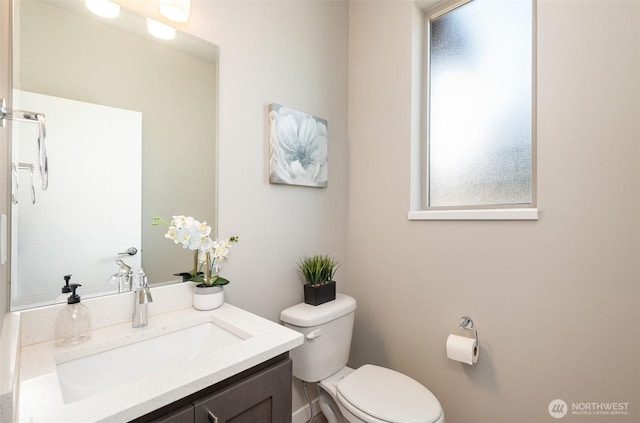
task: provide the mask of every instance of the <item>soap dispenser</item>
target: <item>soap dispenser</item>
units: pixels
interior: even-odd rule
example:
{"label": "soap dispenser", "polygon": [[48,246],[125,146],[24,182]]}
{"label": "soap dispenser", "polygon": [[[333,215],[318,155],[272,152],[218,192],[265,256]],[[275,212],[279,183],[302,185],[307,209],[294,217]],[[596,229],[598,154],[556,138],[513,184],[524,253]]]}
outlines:
{"label": "soap dispenser", "polygon": [[68,305],[59,314],[56,320],[56,346],[71,346],[80,344],[90,339],[91,335],[91,316],[88,308],[80,302],[81,298],[76,292],[76,289],[82,285],[73,283],[68,285],[72,293],[67,300]]}
{"label": "soap dispenser", "polygon": [[62,286],[61,291],[61,295],[59,295],[56,299],[55,303],[60,303],[66,300],[67,300],[67,296],[65,294],[71,293],[71,289],[69,285],[70,280],[72,276],[71,274],[67,275],[63,277],[65,281],[65,285]]}

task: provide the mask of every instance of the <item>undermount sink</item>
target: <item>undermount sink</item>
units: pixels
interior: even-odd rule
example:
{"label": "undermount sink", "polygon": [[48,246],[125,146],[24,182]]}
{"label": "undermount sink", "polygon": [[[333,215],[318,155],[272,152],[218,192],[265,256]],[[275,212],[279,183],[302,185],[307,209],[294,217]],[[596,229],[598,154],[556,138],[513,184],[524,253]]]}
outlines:
{"label": "undermount sink", "polygon": [[64,402],[69,403],[74,402],[143,377],[175,366],[186,361],[202,359],[214,351],[242,342],[247,337],[241,333],[235,334],[210,320],[193,326],[158,335],[152,338],[145,339],[57,364],[57,374]]}

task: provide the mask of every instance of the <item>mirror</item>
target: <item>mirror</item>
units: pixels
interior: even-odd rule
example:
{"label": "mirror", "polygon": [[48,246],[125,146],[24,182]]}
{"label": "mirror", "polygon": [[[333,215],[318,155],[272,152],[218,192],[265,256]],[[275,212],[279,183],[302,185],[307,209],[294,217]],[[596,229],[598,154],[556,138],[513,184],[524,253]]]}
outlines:
{"label": "mirror", "polygon": [[[60,290],[64,274],[73,274],[72,282],[81,284],[80,294],[85,298],[119,291],[117,284],[108,284],[109,277],[118,271],[117,259],[121,259],[135,269],[142,265],[152,284],[177,281],[176,273],[190,270],[192,254],[164,238],[165,228],[151,226],[155,215],[170,221],[172,215],[190,215],[208,222],[216,232],[217,112],[218,47],[178,31],[176,39],[163,41],[147,34],[145,18],[123,9],[116,19],[99,18],[86,9],[83,0],[14,0],[13,108],[41,112],[47,114],[47,136],[49,155],[49,190],[39,190],[39,174],[35,171],[35,205],[32,196],[29,167],[36,149],[37,128],[24,123],[12,123],[12,162],[26,166],[16,169],[19,183],[14,193],[18,203],[12,210],[12,256],[11,309],[15,310],[64,301]],[[124,254],[131,246],[139,251],[134,255]],[[122,150],[114,150],[121,143]]]}

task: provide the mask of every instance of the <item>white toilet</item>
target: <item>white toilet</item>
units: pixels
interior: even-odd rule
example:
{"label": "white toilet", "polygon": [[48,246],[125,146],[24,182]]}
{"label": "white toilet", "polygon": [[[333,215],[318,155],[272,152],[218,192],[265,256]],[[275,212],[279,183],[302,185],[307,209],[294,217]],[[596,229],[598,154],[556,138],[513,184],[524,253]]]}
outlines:
{"label": "white toilet", "polygon": [[301,303],[282,311],[280,317],[285,326],[302,333],[305,337],[304,343],[290,352],[293,363],[293,375],[304,382],[318,382],[320,406],[329,423],[362,423],[445,423],[443,410],[437,398],[426,388],[412,378],[390,369],[372,365],[365,365],[357,369],[346,368],[349,355],[356,303],[354,298],[338,293],[336,299],[318,306]]}

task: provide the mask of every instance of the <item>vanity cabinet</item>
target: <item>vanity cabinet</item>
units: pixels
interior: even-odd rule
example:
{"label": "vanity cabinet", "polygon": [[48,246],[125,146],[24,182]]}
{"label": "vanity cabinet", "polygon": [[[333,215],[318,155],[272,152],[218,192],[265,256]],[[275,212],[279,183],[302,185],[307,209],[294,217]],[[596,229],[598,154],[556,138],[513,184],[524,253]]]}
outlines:
{"label": "vanity cabinet", "polygon": [[291,423],[292,415],[292,400],[291,396],[292,364],[287,352],[239,374],[139,418],[132,422],[139,423]]}
{"label": "vanity cabinet", "polygon": [[233,421],[233,423],[255,423],[259,422],[270,423],[290,422],[292,414],[291,405],[291,359],[282,362],[261,371],[201,400],[195,402],[195,423],[227,423]]}

